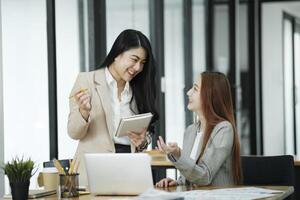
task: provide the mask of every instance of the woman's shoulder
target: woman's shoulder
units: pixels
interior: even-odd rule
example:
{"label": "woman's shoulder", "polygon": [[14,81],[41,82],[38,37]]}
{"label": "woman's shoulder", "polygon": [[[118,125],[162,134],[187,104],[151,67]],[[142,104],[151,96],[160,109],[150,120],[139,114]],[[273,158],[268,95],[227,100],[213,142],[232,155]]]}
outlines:
{"label": "woman's shoulder", "polygon": [[222,128],[223,126],[223,128],[226,127],[232,128],[232,125],[229,121],[225,120],[220,122],[214,127],[218,128]]}
{"label": "woman's shoulder", "polygon": [[93,74],[93,71],[89,71],[91,72],[79,72],[77,76],[77,79],[85,79],[89,77]]}
{"label": "woman's shoulder", "polygon": [[94,70],[86,72],[79,72],[78,75],[77,79],[92,80],[96,79],[94,78],[96,77],[100,75],[100,74],[104,74],[104,69],[96,69],[98,70]]}
{"label": "woman's shoulder", "polygon": [[93,71],[81,72],[79,72],[78,75],[81,76],[94,76],[94,74],[100,73],[104,73],[104,68],[100,68],[102,69],[91,70]]}
{"label": "woman's shoulder", "polygon": [[233,134],[233,128],[232,124],[228,121],[224,120],[226,121],[222,121],[215,125],[215,127],[214,127],[212,132],[215,133],[217,133],[221,131],[221,130],[227,132],[232,132]]}
{"label": "woman's shoulder", "polygon": [[232,146],[233,139],[234,135],[234,133],[232,125],[229,121],[221,121],[223,122],[219,122],[214,128],[212,132],[211,136],[213,143],[220,147],[227,147],[231,148]]}

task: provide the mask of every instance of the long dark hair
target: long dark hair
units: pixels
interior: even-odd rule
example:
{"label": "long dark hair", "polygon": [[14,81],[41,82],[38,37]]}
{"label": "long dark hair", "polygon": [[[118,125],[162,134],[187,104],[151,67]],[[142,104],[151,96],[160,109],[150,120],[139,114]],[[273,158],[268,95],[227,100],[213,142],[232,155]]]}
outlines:
{"label": "long dark hair", "polygon": [[[130,85],[132,89],[133,96],[130,102],[131,108],[134,97],[137,107],[139,113],[143,113],[150,112],[154,115],[152,120],[151,125],[156,121],[157,121],[159,116],[156,107],[156,82],[155,78],[156,72],[156,65],[149,40],[144,34],[137,30],[127,29],[120,33],[113,45],[110,51],[106,57],[104,61],[98,68],[109,67],[114,61],[117,56],[126,51],[135,48],[142,47],[147,53],[146,64],[145,62],[143,70],[130,81]],[[153,126],[152,126],[150,131],[153,132]]]}
{"label": "long dark hair", "polygon": [[201,87],[200,91],[201,107],[204,117],[206,121],[206,126],[204,132],[204,138],[202,147],[200,155],[200,159],[203,154],[206,146],[210,137],[212,131],[215,126],[222,121],[229,121],[232,126],[234,135],[233,140],[232,152],[233,154],[232,158],[233,176],[234,180],[236,184],[240,184],[242,179],[241,174],[240,148],[239,138],[237,133],[233,111],[232,97],[230,88],[230,84],[227,78],[224,74],[217,72],[202,72],[201,75]]}

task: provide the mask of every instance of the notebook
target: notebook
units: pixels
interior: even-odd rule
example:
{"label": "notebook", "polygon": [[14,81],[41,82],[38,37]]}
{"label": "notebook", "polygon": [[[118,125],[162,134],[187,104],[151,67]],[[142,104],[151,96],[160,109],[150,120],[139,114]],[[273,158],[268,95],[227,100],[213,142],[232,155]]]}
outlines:
{"label": "notebook", "polygon": [[144,127],[145,128],[147,129],[151,121],[153,115],[151,114],[153,113],[146,113],[144,114],[134,115],[129,117],[123,118],[121,118],[116,132],[115,135],[115,136],[119,137],[126,136],[128,131],[132,131],[137,133],[141,133]]}
{"label": "notebook", "polygon": [[124,153],[120,154],[108,153],[101,153],[97,154],[84,154],[87,173],[89,187],[89,191],[94,195],[138,195],[142,193],[148,189],[153,188],[152,174],[151,169],[150,160],[151,160],[150,156],[144,153]]}

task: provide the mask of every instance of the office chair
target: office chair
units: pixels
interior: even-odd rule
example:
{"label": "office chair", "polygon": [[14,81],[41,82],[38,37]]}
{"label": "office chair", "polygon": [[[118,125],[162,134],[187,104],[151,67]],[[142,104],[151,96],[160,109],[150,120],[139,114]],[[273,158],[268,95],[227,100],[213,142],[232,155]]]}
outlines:
{"label": "office chair", "polygon": [[[295,190],[295,183],[294,164],[294,160],[293,156],[289,155],[283,155],[281,156],[241,156],[241,160],[243,177],[243,181],[244,185],[270,185],[277,186],[275,185],[290,186],[294,186]],[[294,195],[290,195],[289,199],[293,199]]]}

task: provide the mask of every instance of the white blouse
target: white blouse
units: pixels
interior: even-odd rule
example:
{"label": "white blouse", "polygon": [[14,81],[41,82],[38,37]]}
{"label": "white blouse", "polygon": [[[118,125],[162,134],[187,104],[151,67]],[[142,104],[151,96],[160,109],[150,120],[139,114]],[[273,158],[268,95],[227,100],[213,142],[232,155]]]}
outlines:
{"label": "white blouse", "polygon": [[[130,86],[129,82],[126,82],[124,89],[121,93],[120,100],[119,100],[118,96],[117,83],[116,81],[111,74],[107,67],[106,66],[105,71],[106,80],[108,84],[110,92],[109,91],[110,96],[110,100],[112,108],[112,112],[113,126],[114,133],[115,132],[118,126],[120,119],[120,118],[134,115],[133,111],[130,108],[130,101],[132,97],[132,90]],[[128,136],[120,137],[118,137],[114,136],[114,143],[120,144],[129,145],[131,144],[130,140]]]}
{"label": "white blouse", "polygon": [[202,133],[203,132],[198,131],[200,132],[197,132],[196,138],[195,138],[192,150],[190,156],[191,159],[195,160],[197,159],[196,157],[198,150],[198,149],[200,145],[200,140]]}

